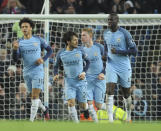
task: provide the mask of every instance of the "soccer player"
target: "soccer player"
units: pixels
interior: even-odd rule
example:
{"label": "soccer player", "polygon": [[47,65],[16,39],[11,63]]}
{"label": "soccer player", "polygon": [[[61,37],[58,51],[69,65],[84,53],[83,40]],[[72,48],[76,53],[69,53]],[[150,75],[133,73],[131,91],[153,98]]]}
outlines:
{"label": "soccer player", "polygon": [[94,42],[93,41],[93,32],[91,28],[84,28],[83,30],[82,28],[81,39],[82,43],[85,45],[84,50],[86,53],[90,62],[89,68],[88,69],[86,73],[87,83],[87,92],[88,107],[89,113],[92,118],[95,122],[98,122],[96,112],[93,106],[93,98],[95,102],[95,106],[99,109],[105,109],[106,107],[104,100],[106,90],[105,73],[105,64],[103,64],[102,56],[104,55],[104,46],[98,43]]}
{"label": "soccer player", "polygon": [[[56,62],[54,66],[54,75],[53,79],[54,81],[58,79],[58,68],[62,65],[64,69],[65,89],[65,97],[68,102],[68,108],[69,114],[73,121],[77,123],[79,122],[76,109],[75,106],[75,99],[77,99],[79,103],[81,109],[85,110],[88,108],[87,105],[87,90],[86,73],[85,73],[87,70],[89,65],[89,61],[86,59],[86,55],[83,51],[81,47],[78,47],[78,38],[77,34],[71,31],[67,31],[63,36],[63,41],[65,42],[66,46],[66,48],[60,50],[57,54],[56,58]],[[83,63],[86,62],[85,66],[83,66]]]}
{"label": "soccer player", "polygon": [[123,93],[125,107],[127,112],[127,121],[131,121],[131,101],[132,103],[130,90],[131,84],[131,77],[132,73],[129,55],[136,55],[136,51],[137,52],[135,43],[132,38],[131,34],[125,29],[121,27],[118,26],[119,18],[117,14],[113,13],[108,16],[108,24],[109,30],[107,29],[104,33],[105,49],[106,51],[105,52],[107,60],[106,65],[106,83],[108,98],[108,109],[109,121],[112,122],[113,122],[113,112],[112,114],[113,108],[113,104],[114,90],[117,83],[119,83],[121,85]]}
{"label": "soccer player", "polygon": [[[24,64],[23,71],[23,75],[24,79],[29,91],[31,92],[31,99],[32,103],[31,108],[30,121],[32,121],[33,122],[36,115],[39,107],[43,110],[45,119],[49,119],[48,108],[44,106],[39,98],[39,95],[42,89],[43,89],[44,77],[44,73],[43,64],[52,53],[52,50],[50,46],[48,45],[47,44],[43,38],[36,36],[32,35],[32,31],[34,28],[34,23],[31,19],[27,18],[22,18],[19,23],[20,28],[23,33],[23,37],[17,41],[14,41],[13,44],[13,57],[14,61],[17,61],[20,56],[23,60]],[[44,49],[47,51],[47,52],[45,56],[43,57],[41,57],[41,50]]]}

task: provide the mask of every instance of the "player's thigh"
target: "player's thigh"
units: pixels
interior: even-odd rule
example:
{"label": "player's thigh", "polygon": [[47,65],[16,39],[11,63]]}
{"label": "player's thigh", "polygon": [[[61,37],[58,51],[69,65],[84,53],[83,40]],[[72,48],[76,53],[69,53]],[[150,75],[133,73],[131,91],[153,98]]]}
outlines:
{"label": "player's thigh", "polygon": [[[106,83],[117,83],[118,81],[118,76],[116,71],[113,70],[115,69],[106,69]],[[108,68],[108,67],[107,66],[107,68]]]}
{"label": "player's thigh", "polygon": [[87,103],[87,84],[86,84],[79,86],[77,89],[77,100],[81,103]]}
{"label": "player's thigh", "polygon": [[69,86],[65,86],[65,100],[67,100],[67,101],[71,99],[76,99],[76,88],[74,87]]}
{"label": "player's thigh", "polygon": [[41,89],[37,88],[32,88],[32,92],[31,95],[32,99],[38,99],[41,91]]}
{"label": "player's thigh", "polygon": [[97,80],[99,81],[95,81],[95,85],[94,94],[94,99],[96,103],[104,103],[104,101],[106,90],[106,81],[104,80]]}
{"label": "player's thigh", "polygon": [[132,74],[131,70],[128,70],[128,71],[120,73],[119,74],[119,81],[120,85],[124,88],[130,88],[131,86],[131,78]]}
{"label": "player's thigh", "polygon": [[93,93],[95,86],[92,81],[87,81],[87,99],[88,101],[92,101],[94,96],[93,95],[94,91]]}
{"label": "player's thigh", "polygon": [[32,92],[32,78],[31,80],[30,76],[24,76],[24,80],[27,86],[29,92]]}
{"label": "player's thigh", "polygon": [[44,84],[44,76],[42,75],[33,75],[32,78],[32,88],[34,88],[38,89],[43,90]]}

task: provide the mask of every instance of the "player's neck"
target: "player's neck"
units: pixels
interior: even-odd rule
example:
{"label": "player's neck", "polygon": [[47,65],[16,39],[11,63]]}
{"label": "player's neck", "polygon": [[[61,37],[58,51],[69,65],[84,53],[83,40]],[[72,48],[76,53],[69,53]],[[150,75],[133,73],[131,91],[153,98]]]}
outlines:
{"label": "player's neck", "polygon": [[92,40],[88,43],[86,43],[86,47],[91,48],[89,47],[93,46],[93,41]]}
{"label": "player's neck", "polygon": [[72,51],[74,48],[75,47],[67,46],[66,49],[68,51]]}
{"label": "player's neck", "polygon": [[32,34],[27,34],[29,35],[24,35],[24,39],[30,39],[32,36]]}
{"label": "player's neck", "polygon": [[114,27],[116,28],[111,28],[111,32],[116,32],[118,30],[119,26]]}

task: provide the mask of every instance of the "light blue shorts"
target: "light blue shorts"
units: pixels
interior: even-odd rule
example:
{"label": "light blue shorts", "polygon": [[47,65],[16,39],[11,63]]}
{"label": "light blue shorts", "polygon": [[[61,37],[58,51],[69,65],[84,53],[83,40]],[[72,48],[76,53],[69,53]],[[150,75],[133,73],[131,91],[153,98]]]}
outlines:
{"label": "light blue shorts", "polygon": [[34,88],[35,88],[43,90],[44,84],[44,76],[39,74],[32,74],[24,76],[24,79],[27,86],[29,92],[31,92],[33,87]]}
{"label": "light blue shorts", "polygon": [[85,103],[87,102],[87,84],[86,80],[81,80],[69,79],[65,79],[65,99],[67,100],[72,99],[76,99],[80,102]]}
{"label": "light blue shorts", "polygon": [[118,72],[113,69],[106,68],[106,83],[119,83],[122,87],[126,88],[130,88],[131,86],[131,79],[132,73],[131,69],[127,69],[127,71],[122,72]]}
{"label": "light blue shorts", "polygon": [[93,101],[94,99],[96,103],[102,103],[100,104],[104,103],[104,101],[106,90],[106,81],[104,80],[94,79],[96,80],[90,81],[87,80],[87,100],[89,101]]}

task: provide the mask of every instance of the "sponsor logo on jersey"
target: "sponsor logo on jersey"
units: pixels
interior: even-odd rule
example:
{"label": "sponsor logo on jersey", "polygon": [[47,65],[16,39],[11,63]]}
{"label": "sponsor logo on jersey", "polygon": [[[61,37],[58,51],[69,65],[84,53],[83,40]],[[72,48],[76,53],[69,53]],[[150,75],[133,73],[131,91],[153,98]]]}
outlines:
{"label": "sponsor logo on jersey", "polygon": [[38,46],[38,43],[33,43],[34,46]]}
{"label": "sponsor logo on jersey", "polygon": [[96,52],[94,52],[94,56],[98,56],[98,53]]}
{"label": "sponsor logo on jersey", "polygon": [[76,57],[80,57],[80,54],[76,53],[75,55]]}
{"label": "sponsor logo on jersey", "polygon": [[119,38],[117,38],[117,42],[120,43],[121,39]]}

